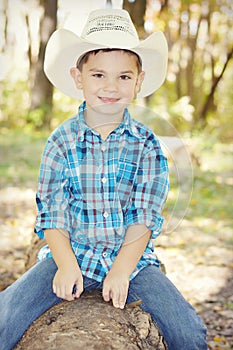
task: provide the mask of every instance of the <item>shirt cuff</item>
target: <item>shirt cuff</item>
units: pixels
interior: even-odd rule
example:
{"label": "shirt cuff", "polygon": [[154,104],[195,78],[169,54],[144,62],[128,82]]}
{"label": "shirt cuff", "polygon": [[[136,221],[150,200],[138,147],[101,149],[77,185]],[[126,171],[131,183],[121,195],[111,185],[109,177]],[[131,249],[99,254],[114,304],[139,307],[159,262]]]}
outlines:
{"label": "shirt cuff", "polygon": [[154,239],[161,233],[164,220],[165,219],[156,212],[156,211],[145,209],[133,209],[128,211],[125,218],[126,220],[126,225],[128,226],[136,224],[144,224],[147,228],[151,230],[152,233],[151,238]]}
{"label": "shirt cuff", "polygon": [[36,223],[34,231],[38,236],[39,238],[44,239],[44,230],[49,229],[59,229],[64,230],[70,232],[70,228],[68,223],[70,222],[70,219],[66,213],[67,211],[66,212],[62,211],[56,211],[52,212],[46,213],[41,213],[37,216]]}

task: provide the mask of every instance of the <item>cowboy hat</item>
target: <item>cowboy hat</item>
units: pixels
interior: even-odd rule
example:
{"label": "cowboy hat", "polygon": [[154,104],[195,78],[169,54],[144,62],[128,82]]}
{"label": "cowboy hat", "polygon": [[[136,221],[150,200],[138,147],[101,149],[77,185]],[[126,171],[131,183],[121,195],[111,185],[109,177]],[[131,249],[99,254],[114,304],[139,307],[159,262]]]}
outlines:
{"label": "cowboy hat", "polygon": [[129,50],[135,53],[141,58],[142,64],[142,70],[145,71],[145,77],[137,97],[144,97],[150,95],[161,86],[165,79],[167,67],[168,53],[167,42],[162,32],[155,32],[143,41],[139,41],[138,35],[130,17],[127,11],[120,9],[100,9],[91,12],[88,17],[86,24],[80,36],[69,30],[65,29],[57,29],[51,36],[47,44],[44,63],[44,70],[46,75],[53,85],[68,96],[79,100],[83,99],[82,90],[78,90],[73,80],[70,75],[70,68],[75,67],[78,59],[86,53],[94,50],[106,48],[115,49],[124,49]]}

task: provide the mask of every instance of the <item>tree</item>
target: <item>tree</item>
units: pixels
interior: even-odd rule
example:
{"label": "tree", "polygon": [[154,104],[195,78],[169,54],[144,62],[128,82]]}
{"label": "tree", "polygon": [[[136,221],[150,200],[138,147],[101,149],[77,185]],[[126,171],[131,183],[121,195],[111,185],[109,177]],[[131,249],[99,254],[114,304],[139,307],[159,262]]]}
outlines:
{"label": "tree", "polygon": [[0,46],[0,52],[4,53],[6,49],[7,43],[8,38],[7,33],[8,20],[7,11],[8,4],[6,0],[5,0],[2,2],[2,6],[1,10],[2,14],[1,14],[3,26],[3,32],[4,34],[2,39],[3,39]]}
{"label": "tree", "polygon": [[[0,54],[4,54],[5,50],[6,50],[7,40],[7,24],[8,26],[7,17],[7,4],[6,0],[4,0],[2,3],[2,12],[1,14],[3,23],[3,33],[4,33],[2,42],[0,46]],[[2,81],[1,73],[0,76],[0,106],[2,103],[2,94],[3,92],[2,83],[1,79]]]}
{"label": "tree", "polygon": [[140,38],[143,38],[145,35],[144,25],[145,17],[147,2],[146,0],[133,0],[135,1],[124,0],[123,4],[123,8],[128,11],[137,30]]}
{"label": "tree", "polygon": [[216,109],[214,98],[215,93],[233,56],[233,48],[231,35],[233,22],[230,14],[233,9],[232,4],[228,1],[223,0],[218,2],[205,0],[195,1],[178,0],[173,2],[169,2],[166,10],[157,14],[157,18],[164,20],[165,32],[169,42],[170,59],[169,62],[169,72],[174,84],[176,94],[175,98],[179,100],[184,96],[189,96],[191,104],[195,107],[194,118],[194,123],[199,123],[204,127],[207,123],[208,113]]}
{"label": "tree", "polygon": [[[57,22],[57,0],[40,0],[40,4],[43,9],[44,13],[41,19],[40,26],[40,42],[38,59],[35,65],[35,76],[31,91],[31,103],[30,108],[29,119],[33,117],[33,113],[37,113],[38,110],[42,111],[41,120],[41,127],[45,126],[49,127],[51,120],[51,113],[53,102],[53,87],[45,75],[43,69],[43,65],[46,45],[49,38],[52,33],[56,28]],[[29,48],[29,60],[31,63],[30,50],[30,45]]]}

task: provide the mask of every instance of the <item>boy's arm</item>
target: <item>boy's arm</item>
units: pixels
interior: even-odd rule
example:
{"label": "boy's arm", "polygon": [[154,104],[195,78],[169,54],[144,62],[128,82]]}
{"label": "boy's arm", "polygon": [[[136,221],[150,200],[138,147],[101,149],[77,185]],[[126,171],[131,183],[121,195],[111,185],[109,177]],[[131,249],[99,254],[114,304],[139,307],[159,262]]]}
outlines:
{"label": "boy's arm", "polygon": [[[57,229],[46,229],[44,233],[46,240],[52,253],[53,258],[58,268],[53,280],[53,291],[58,297],[69,301],[74,300],[75,296],[77,299],[81,294],[83,290],[83,279],[81,271],[78,265],[77,260],[75,256],[71,247],[69,238],[67,232]],[[76,293],[72,295],[74,285],[76,285]]]}
{"label": "boy's arm", "polygon": [[128,230],[127,230],[124,242],[115,260],[111,269],[107,275],[104,281],[103,290],[103,297],[105,301],[112,300],[114,307],[123,309],[127,298],[129,283],[130,276],[134,270],[144,251],[148,243],[149,239],[151,235],[151,231],[143,224],[129,226]]}

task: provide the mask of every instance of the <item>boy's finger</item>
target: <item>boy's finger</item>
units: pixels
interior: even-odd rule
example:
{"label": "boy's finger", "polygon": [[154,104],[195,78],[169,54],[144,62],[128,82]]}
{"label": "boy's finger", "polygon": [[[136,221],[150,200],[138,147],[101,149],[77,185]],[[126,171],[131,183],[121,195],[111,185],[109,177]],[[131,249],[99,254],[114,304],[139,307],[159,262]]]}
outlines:
{"label": "boy's finger", "polygon": [[120,306],[120,293],[118,291],[114,291],[113,296],[112,294],[112,299],[113,305],[114,307],[119,308]]}
{"label": "boy's finger", "polygon": [[53,293],[56,294],[56,286],[54,284],[53,286],[52,290],[53,288]]}
{"label": "boy's finger", "polygon": [[73,293],[75,296],[75,298],[79,298],[83,291],[83,285],[82,281],[76,281],[76,282],[73,289]]}
{"label": "boy's finger", "polygon": [[126,302],[126,298],[122,298],[122,296],[119,302],[119,307],[122,309],[124,309]]}
{"label": "boy's finger", "polygon": [[106,302],[110,301],[110,289],[107,287],[103,287],[102,295],[105,302],[106,300]]}
{"label": "boy's finger", "polygon": [[121,290],[120,294],[119,295],[119,308],[124,309],[126,303],[127,295],[127,290]]}
{"label": "boy's finger", "polygon": [[64,299],[65,293],[63,293],[61,288],[57,286],[56,289],[56,293],[55,293],[57,297],[58,297],[62,299]]}
{"label": "boy's finger", "polygon": [[63,295],[62,293],[63,297],[62,298],[68,301],[70,301],[74,300],[74,296],[72,294],[72,289],[70,287],[66,286],[65,288],[64,286]]}

